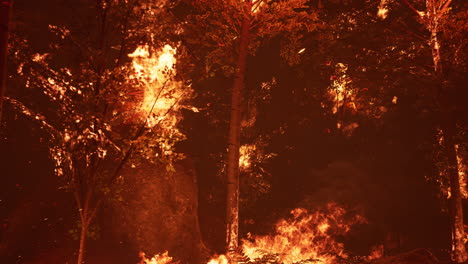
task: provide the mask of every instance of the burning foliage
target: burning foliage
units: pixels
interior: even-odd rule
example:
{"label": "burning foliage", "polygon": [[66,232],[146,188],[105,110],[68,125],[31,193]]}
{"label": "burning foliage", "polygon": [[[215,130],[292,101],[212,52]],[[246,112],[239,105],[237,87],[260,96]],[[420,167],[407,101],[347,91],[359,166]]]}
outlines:
{"label": "burning foliage", "polygon": [[167,44],[157,51],[151,50],[148,45],[137,47],[134,52],[128,55],[132,60],[131,74],[128,81],[129,90],[126,96],[134,99],[123,104],[130,104],[131,110],[124,117],[126,123],[139,123],[143,122],[144,126],[139,128],[146,131],[147,136],[139,138],[137,143],[141,143],[144,156],[148,159],[156,157],[168,160],[169,168],[172,168],[171,162],[183,158],[183,155],[174,151],[174,144],[181,140],[185,139],[185,135],[179,131],[177,126],[182,118],[181,109],[188,109],[194,111],[199,111],[194,107],[190,106],[188,102],[191,97],[193,92],[190,86],[183,83],[175,79],[176,73],[175,69],[176,59],[176,49]]}

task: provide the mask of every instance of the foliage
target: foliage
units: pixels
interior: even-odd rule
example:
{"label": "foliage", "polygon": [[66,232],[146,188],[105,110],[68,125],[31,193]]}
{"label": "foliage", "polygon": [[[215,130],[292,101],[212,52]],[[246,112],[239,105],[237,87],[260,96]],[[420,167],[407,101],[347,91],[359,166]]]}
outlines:
{"label": "foliage", "polygon": [[245,10],[243,2],[234,0],[226,1],[219,0],[211,1],[202,0],[198,1],[180,0],[179,7],[175,12],[182,9],[186,11],[180,17],[183,29],[180,37],[187,49],[195,51],[190,53],[192,57],[186,59],[195,62],[201,69],[205,69],[204,73],[197,72],[207,77],[213,77],[217,72],[232,77],[235,72],[235,68],[242,18],[250,17],[250,54],[255,55],[259,47],[275,39],[281,39],[282,47],[280,54],[291,63],[298,63],[301,40],[304,34],[314,31],[320,26],[316,12],[305,4],[309,1],[303,0],[273,1],[261,0],[253,1],[252,10]]}
{"label": "foliage", "polygon": [[[49,52],[41,53],[31,53],[27,41],[16,38],[16,49],[13,53],[23,85],[28,89],[38,92],[50,109],[45,111],[41,107],[32,103],[23,104],[19,100],[11,99],[12,103],[24,113],[39,121],[42,128],[48,130],[50,151],[56,166],[55,171],[58,176],[66,176],[68,183],[72,185],[84,180],[87,184],[103,191],[108,189],[108,184],[114,181],[113,171],[115,167],[110,166],[116,160],[122,160],[126,152],[133,146],[143,159],[168,163],[181,158],[180,154],[172,152],[175,142],[184,139],[184,135],[164,123],[176,111],[171,108],[162,116],[156,116],[155,111],[141,113],[139,109],[146,85],[159,86],[161,97],[154,98],[155,102],[162,99],[176,96],[172,87],[175,83],[173,69],[165,69],[161,74],[166,80],[164,84],[159,80],[148,82],[148,73],[140,73],[134,78],[127,78],[136,74],[131,62],[119,62],[125,60],[120,54],[126,50],[122,45],[118,53],[113,53],[115,61],[104,57],[106,53],[112,52],[111,42],[106,47],[94,48],[90,43],[93,39],[79,37],[80,32],[64,26],[50,26],[50,30],[57,36],[51,43]],[[118,7],[102,6],[99,12],[106,12],[111,18],[127,24],[115,24],[113,30],[117,30],[116,36],[110,36],[104,41],[110,41],[121,34],[129,34],[123,29],[129,29],[131,39],[146,34],[147,27],[136,32],[132,21],[128,21],[128,16],[134,15],[133,10],[137,10],[136,14],[149,16],[144,11],[154,14],[153,10],[149,7],[135,9],[135,3],[118,2]],[[67,57],[77,57],[78,63],[62,60]],[[147,118],[159,118],[157,122],[148,125]],[[173,104],[181,104],[186,102],[177,101]],[[30,109],[38,109],[41,113]],[[34,58],[29,62],[28,57]],[[179,82],[178,86],[185,85]],[[155,45],[154,41],[149,44]],[[122,44],[119,38],[118,43]]]}

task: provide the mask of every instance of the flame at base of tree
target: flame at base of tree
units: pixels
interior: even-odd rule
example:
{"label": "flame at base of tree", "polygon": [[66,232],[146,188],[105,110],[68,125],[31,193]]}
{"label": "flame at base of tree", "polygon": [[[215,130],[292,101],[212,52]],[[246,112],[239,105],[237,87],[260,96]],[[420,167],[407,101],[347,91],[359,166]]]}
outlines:
{"label": "flame at base of tree", "polygon": [[[340,259],[346,259],[350,257],[345,253],[344,244],[337,241],[337,237],[346,235],[351,229],[353,225],[368,223],[362,216],[350,213],[335,203],[330,203],[325,206],[313,212],[303,208],[298,208],[291,211],[291,216],[276,223],[274,234],[265,236],[251,236],[247,239],[242,240],[241,248],[245,257],[240,263],[282,263],[286,264],[301,263],[334,264]],[[146,260],[143,253],[141,253],[143,263],[150,264],[165,264],[174,263],[166,252],[156,256],[150,260]],[[216,255],[209,260],[206,264],[225,264],[229,263],[227,255]],[[381,248],[375,248],[371,254],[367,259],[373,259],[381,257]]]}

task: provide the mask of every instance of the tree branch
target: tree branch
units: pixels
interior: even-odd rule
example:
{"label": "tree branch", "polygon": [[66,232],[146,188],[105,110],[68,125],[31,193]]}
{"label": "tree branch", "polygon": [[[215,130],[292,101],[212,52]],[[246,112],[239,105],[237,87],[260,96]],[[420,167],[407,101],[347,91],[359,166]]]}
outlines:
{"label": "tree branch", "polygon": [[414,10],[414,12],[418,17],[422,17],[421,13],[410,3],[406,0],[402,0],[413,12]]}

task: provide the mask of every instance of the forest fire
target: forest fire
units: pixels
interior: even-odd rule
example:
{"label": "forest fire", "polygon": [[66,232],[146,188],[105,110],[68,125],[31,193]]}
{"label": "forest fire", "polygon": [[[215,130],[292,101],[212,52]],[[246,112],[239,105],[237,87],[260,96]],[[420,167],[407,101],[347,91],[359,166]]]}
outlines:
{"label": "forest fire", "polygon": [[466,264],[468,260],[467,210],[468,188],[468,91],[467,0],[268,0],[87,0],[58,1],[0,0],[0,176],[0,263],[36,264],[43,263],[236,264]]}

